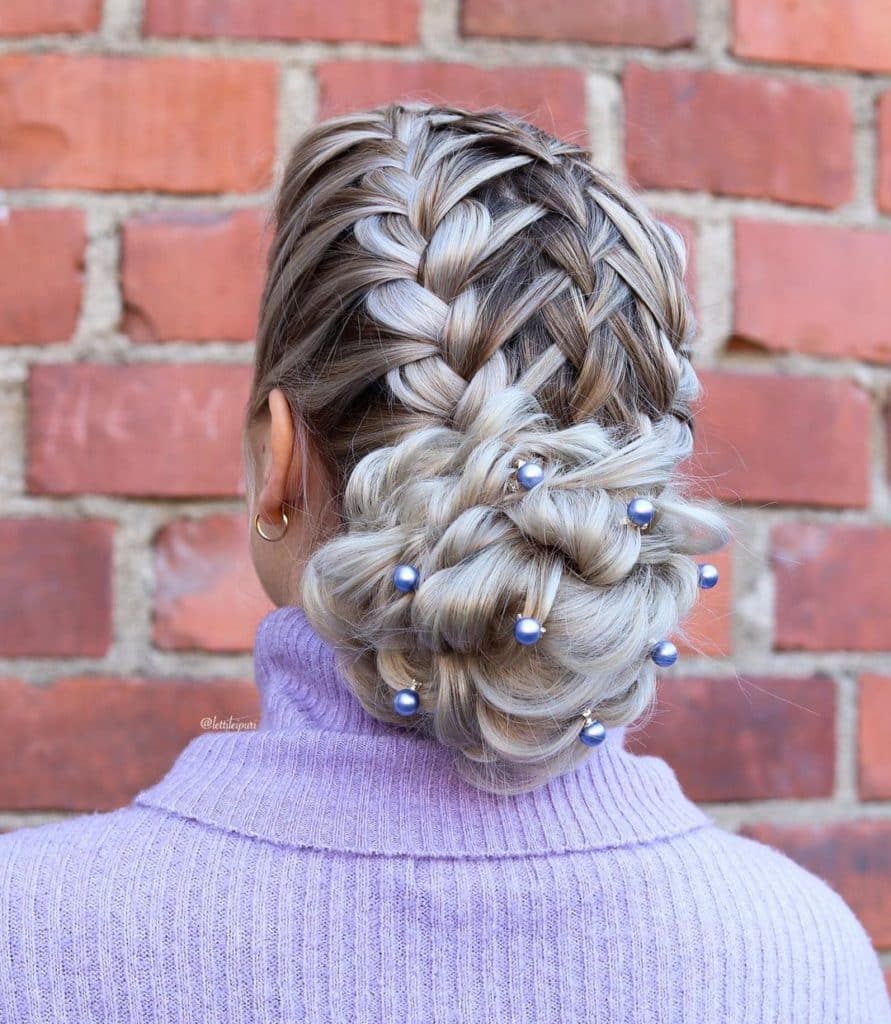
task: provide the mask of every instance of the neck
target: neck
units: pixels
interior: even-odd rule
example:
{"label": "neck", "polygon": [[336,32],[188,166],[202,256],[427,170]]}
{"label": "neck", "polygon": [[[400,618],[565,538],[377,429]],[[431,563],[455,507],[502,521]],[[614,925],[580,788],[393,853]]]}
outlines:
{"label": "neck", "polygon": [[532,791],[512,796],[489,795],[467,784],[452,770],[452,753],[436,741],[374,719],[365,711],[337,669],[335,652],[315,631],[300,608],[284,607],[267,614],[256,636],[255,659],[261,698],[261,722],[256,733],[207,734],[191,742],[165,779],[136,798],[139,804],[154,806],[228,830],[283,844],[397,856],[495,856],[588,850],[657,840],[703,826],[709,820],[684,797],[670,768],[658,758],[633,756],[622,748],[622,731],[616,730],[577,768]]}

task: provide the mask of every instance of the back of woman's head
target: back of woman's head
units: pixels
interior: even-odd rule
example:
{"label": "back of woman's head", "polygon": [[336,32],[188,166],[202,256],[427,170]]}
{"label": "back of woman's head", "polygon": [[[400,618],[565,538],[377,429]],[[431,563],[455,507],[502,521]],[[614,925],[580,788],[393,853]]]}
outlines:
{"label": "back of woman's head", "polygon": [[[330,469],[340,507],[340,530],[319,540],[306,566],[299,600],[315,629],[342,652],[341,668],[367,712],[384,722],[423,731],[454,750],[458,772],[480,788],[507,793],[532,788],[573,767],[591,751],[578,737],[587,710],[608,728],[637,720],[652,702],[655,684],[654,643],[678,635],[699,591],[695,554],[722,546],[729,532],[716,510],[686,498],[676,469],[692,450],[691,404],[700,387],[689,360],[691,315],[684,283],[684,247],[678,233],[650,215],[630,190],[590,165],[587,153],[504,113],[398,105],[323,122],[298,142],[278,194],[249,418],[261,412],[272,388],[281,388]],[[393,694],[416,683],[421,708],[410,719],[395,713]],[[518,615],[533,617],[546,628],[537,643],[518,643],[513,630]],[[638,496],[651,500],[656,514],[643,530],[626,517],[627,503]],[[517,467],[524,459],[543,468],[537,487],[518,486]],[[419,582],[408,592],[393,586],[396,565],[415,566]]]}

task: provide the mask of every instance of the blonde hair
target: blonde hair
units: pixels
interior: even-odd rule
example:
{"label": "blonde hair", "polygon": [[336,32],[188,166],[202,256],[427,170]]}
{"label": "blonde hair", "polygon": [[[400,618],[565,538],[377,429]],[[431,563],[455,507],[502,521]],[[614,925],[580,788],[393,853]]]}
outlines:
{"label": "blonde hair", "polygon": [[[456,770],[470,783],[495,793],[520,793],[574,767],[591,752],[578,738],[584,708],[610,727],[636,721],[653,702],[656,669],[648,656],[654,642],[674,634],[697,598],[698,569],[689,555],[721,547],[730,534],[718,510],[683,497],[675,469],[693,450],[691,403],[701,389],[688,357],[692,320],[684,282],[685,250],[679,234],[650,215],[629,188],[591,166],[588,152],[501,111],[479,112],[406,104],[331,119],[309,132],[293,150],[278,194],[248,419],[262,412],[271,388],[281,387],[332,471],[342,520],[341,529],[316,543],[303,575],[301,604],[311,624],[338,649],[341,669],[367,712],[382,721],[430,735],[453,750]],[[545,480],[529,492],[509,486],[516,458],[540,460]],[[650,497],[658,512],[645,532],[625,520],[626,504],[635,496]],[[518,613],[537,618],[548,631],[533,647],[517,644],[512,627]],[[392,696],[417,680],[422,707],[410,720],[394,712]],[[421,581],[413,594],[396,591],[391,572],[400,562],[417,566]]]}

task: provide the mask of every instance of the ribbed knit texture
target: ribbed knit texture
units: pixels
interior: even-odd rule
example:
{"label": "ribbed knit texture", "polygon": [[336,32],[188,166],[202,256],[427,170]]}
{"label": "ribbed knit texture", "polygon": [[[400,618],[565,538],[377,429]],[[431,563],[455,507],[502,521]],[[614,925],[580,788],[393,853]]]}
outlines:
{"label": "ribbed knit texture", "polygon": [[498,797],[475,790],[456,777],[444,747],[368,717],[336,670],[334,655],[296,608],[268,614],[258,633],[255,653],[263,716],[256,733],[207,734],[191,742],[167,776],[122,810],[21,831],[0,839],[0,1021],[50,1024],[104,1022],[350,1024],[570,1024],[574,1022],[694,1024],[888,1024],[891,1014],[878,962],[859,923],[834,891],[776,851],[719,829],[683,795],[671,769],[661,760],[626,753],[618,730],[578,769],[520,797]]}

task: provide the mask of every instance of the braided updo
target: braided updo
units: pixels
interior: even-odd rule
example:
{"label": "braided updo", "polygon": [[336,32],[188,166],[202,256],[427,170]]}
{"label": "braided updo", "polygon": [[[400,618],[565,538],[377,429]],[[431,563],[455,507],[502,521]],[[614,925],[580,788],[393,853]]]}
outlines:
{"label": "braided updo", "polygon": [[[701,388],[689,360],[691,320],[680,235],[648,213],[628,188],[590,165],[588,153],[503,112],[478,112],[407,104],[331,119],[304,135],[289,160],[277,201],[248,418],[260,413],[272,388],[280,387],[318,445],[337,485],[343,527],[314,548],[303,578],[301,603],[312,625],[341,652],[341,667],[366,711],[380,720],[431,735],[454,751],[456,768],[471,784],[499,793],[521,792],[570,769],[591,752],[577,737],[586,707],[607,727],[633,722],[653,700],[656,670],[648,655],[654,641],[674,634],[697,598],[697,565],[689,555],[721,547],[730,533],[718,511],[682,496],[675,469],[692,451],[691,403]],[[647,531],[631,527],[625,507],[636,495],[651,498],[658,512]],[[532,491],[509,485],[518,459],[537,460],[545,472]],[[512,628],[519,613],[546,624],[546,634],[533,646],[517,644]],[[422,710],[408,721],[393,710],[394,692],[418,683]],[[394,565],[416,566],[421,581],[411,594],[393,588]]]}

